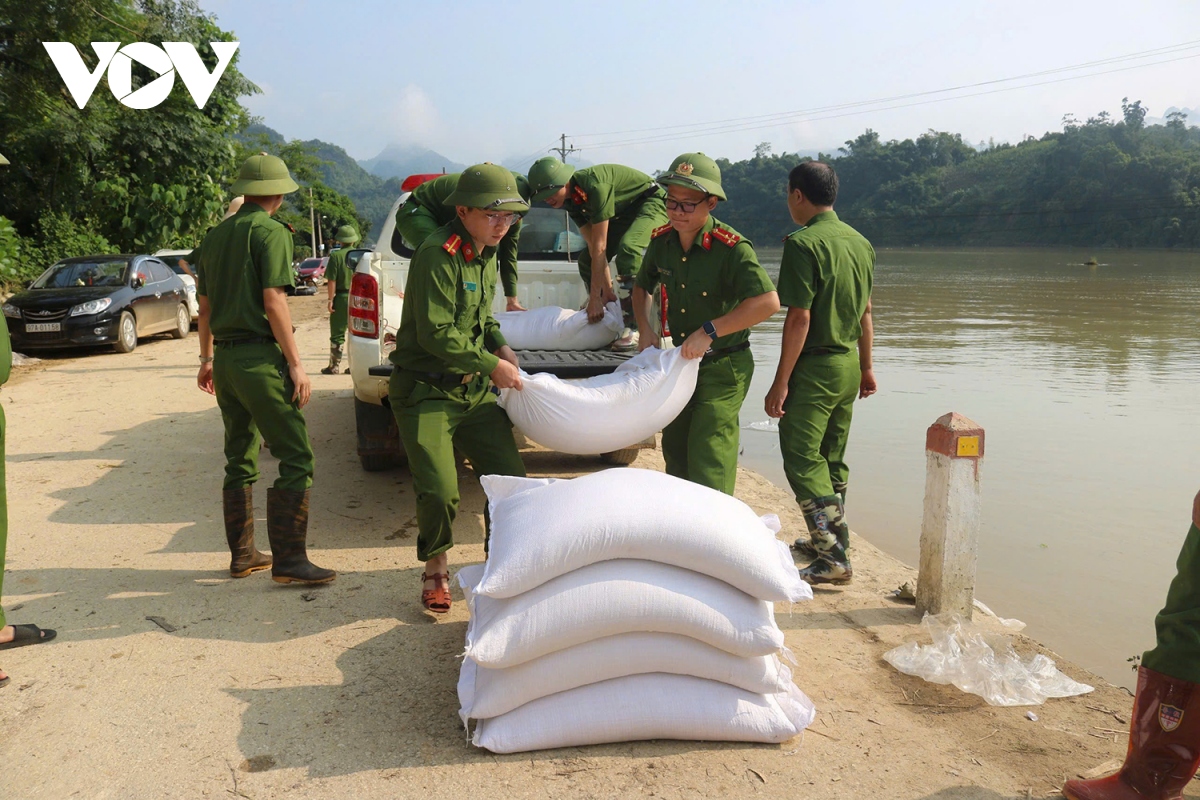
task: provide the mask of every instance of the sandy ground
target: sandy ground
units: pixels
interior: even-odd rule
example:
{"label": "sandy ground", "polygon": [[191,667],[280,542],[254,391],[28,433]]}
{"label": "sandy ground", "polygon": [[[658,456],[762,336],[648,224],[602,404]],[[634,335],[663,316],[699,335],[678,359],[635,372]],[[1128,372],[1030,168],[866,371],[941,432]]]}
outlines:
{"label": "sandy ground", "polygon": [[[408,472],[366,473],[357,464],[350,378],[318,375],[327,351],[322,297],[292,298],[314,391],[307,418],[318,459],[309,538],[313,560],[341,572],[334,584],[317,590],[281,587],[261,573],[244,580],[229,580],[220,509],[221,423],[215,400],[194,388],[197,340],[146,339],[132,355],[100,353],[58,358],[21,370],[0,395],[8,416],[10,532],[5,604],[10,619],[59,629],[55,643],[0,653],[13,682],[0,692],[0,798],[384,798],[432,796],[519,797],[774,797],[1005,798],[1053,796],[1064,779],[1124,755],[1130,695],[1059,659],[1066,673],[1099,687],[1091,696],[1048,702],[1030,722],[1024,708],[991,708],[975,697],[899,674],[880,659],[885,651],[918,634],[916,610],[887,596],[916,573],[860,539],[855,543],[856,582],[843,590],[819,590],[814,602],[776,611],[798,663],[798,682],[819,707],[817,722],[804,736],[778,747],[659,741],[498,757],[471,747],[458,722],[455,683],[467,618],[463,603],[437,621],[419,606],[413,497]],[[465,469],[453,567],[482,560],[482,492]],[[737,494],[761,513],[780,513],[790,539],[803,525],[788,495],[753,473],[742,473]],[[530,475],[570,476],[600,467],[596,459],[529,452]],[[265,490],[256,495],[260,542],[265,547]],[[636,466],[661,470],[657,451],[643,451]],[[262,488],[273,479],[277,462],[266,456]],[[1042,648],[1021,638],[1022,653]]]}

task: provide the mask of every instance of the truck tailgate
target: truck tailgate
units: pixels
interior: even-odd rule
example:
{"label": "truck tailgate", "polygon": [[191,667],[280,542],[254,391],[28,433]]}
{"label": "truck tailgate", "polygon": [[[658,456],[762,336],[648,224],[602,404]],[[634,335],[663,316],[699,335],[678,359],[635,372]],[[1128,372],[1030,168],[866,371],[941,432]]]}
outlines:
{"label": "truck tailgate", "polygon": [[[550,373],[562,378],[584,378],[611,373],[621,364],[633,356],[633,353],[616,353],[606,350],[582,351],[520,350],[516,354],[522,369],[529,374]],[[369,374],[380,377],[389,377],[394,368],[390,362],[382,365],[369,367]]]}

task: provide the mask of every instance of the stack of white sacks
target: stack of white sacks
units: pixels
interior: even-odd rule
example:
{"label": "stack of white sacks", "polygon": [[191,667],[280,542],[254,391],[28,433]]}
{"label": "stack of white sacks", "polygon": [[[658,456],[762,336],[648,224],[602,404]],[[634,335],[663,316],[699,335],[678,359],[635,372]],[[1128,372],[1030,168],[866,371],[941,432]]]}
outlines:
{"label": "stack of white sacks", "polygon": [[614,469],[567,481],[484,476],[492,524],[489,561],[458,571],[470,610],[465,659],[458,686],[463,723],[476,720],[473,743],[497,753],[648,739],[782,742],[800,733],[816,716],[812,703],[792,682],[783,635],[774,621],[773,603],[811,599],[811,590],[800,578],[785,544],[776,539],[778,519],[757,517],[741,500],[652,470]]}

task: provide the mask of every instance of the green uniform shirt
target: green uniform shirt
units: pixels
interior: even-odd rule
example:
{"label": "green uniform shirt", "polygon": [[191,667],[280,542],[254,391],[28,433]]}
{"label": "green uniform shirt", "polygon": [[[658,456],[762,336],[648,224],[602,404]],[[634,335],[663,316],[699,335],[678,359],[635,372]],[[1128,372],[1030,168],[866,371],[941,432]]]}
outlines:
{"label": "green uniform shirt", "polygon": [[815,215],[805,227],[789,235],[784,241],[778,288],[781,305],[811,310],[810,328],[802,352],[845,353],[855,349],[862,334],[861,320],[871,296],[876,255],[870,243],[852,227],[840,221],[835,213],[831,210]]}
{"label": "green uniform shirt", "polygon": [[346,264],[346,258],[350,248],[346,247],[341,247],[331,251],[326,266],[324,274],[326,280],[334,284],[336,292],[350,291],[353,274]]}
{"label": "green uniform shirt", "polygon": [[648,175],[632,168],[613,164],[603,164],[577,170],[568,181],[564,207],[577,225],[582,226],[615,218],[621,215],[634,206],[641,196],[656,186]]}
{"label": "green uniform shirt", "polygon": [[[668,224],[655,230],[636,279],[638,285],[650,293],[661,281],[667,289],[667,319],[674,343],[678,346],[705,323],[726,314],[743,301],[775,290],[773,283],[759,263],[751,242],[711,216],[700,230],[688,252],[684,252],[678,235]],[[749,340],[749,329],[718,337],[711,346],[715,349],[733,346]]]}
{"label": "green uniform shirt", "polygon": [[[446,204],[445,200],[456,190],[460,173],[444,175],[421,184],[413,190],[411,196],[417,203],[431,212],[440,226],[444,226],[457,218],[455,206]],[[517,293],[517,277],[518,249],[521,226],[521,222],[519,218],[510,228],[497,247],[501,280],[503,281],[505,297],[515,297]]]}
{"label": "green uniform shirt", "polygon": [[247,201],[236,214],[220,223],[209,232],[191,257],[197,273],[197,295],[209,297],[211,313],[210,326],[214,339],[227,341],[255,337],[273,337],[263,302],[263,291],[268,288],[292,286],[294,281],[292,266],[293,248],[292,235],[283,224],[273,219],[260,206]]}
{"label": "green uniform shirt", "polygon": [[490,374],[500,361],[493,351],[507,344],[491,311],[497,275],[496,249],[488,246],[481,252],[475,252],[468,233],[459,220],[454,220],[431,235],[418,247],[411,260],[400,325],[396,335],[396,347],[389,359],[398,367],[422,372]]}

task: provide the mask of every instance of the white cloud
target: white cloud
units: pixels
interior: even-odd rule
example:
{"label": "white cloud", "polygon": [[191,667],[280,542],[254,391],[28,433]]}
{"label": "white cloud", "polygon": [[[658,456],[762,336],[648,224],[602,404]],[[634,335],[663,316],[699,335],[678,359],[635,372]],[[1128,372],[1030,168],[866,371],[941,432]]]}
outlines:
{"label": "white cloud", "polygon": [[384,117],[384,129],[378,132],[383,136],[380,146],[391,143],[412,144],[430,146],[436,143],[438,134],[442,126],[441,117],[434,102],[422,88],[414,84],[408,84],[402,88],[390,102]]}

